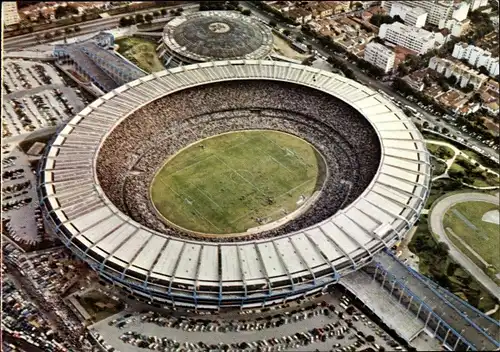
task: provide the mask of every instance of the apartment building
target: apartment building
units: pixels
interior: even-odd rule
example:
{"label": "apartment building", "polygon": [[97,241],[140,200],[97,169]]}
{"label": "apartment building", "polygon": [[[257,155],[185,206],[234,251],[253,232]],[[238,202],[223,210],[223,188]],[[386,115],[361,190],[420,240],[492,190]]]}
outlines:
{"label": "apartment building", "polygon": [[417,7],[410,7],[400,3],[396,3],[392,5],[389,15],[393,17],[397,15],[404,21],[406,25],[420,28],[424,26],[426,22],[427,18],[427,13],[424,9]]}
{"label": "apartment building", "polygon": [[433,33],[420,28],[407,26],[398,22],[390,24],[381,24],[379,32],[379,37],[395,44],[416,52],[421,55],[440,46],[444,43],[444,36],[440,33]]}
{"label": "apartment building", "polygon": [[466,59],[471,66],[478,68],[484,66],[488,72],[490,76],[496,77],[500,72],[499,57],[492,57],[491,53],[478,47],[461,42],[456,44],[453,51],[452,56],[458,59]]}
{"label": "apartment building", "polygon": [[438,57],[434,57],[430,59],[428,67],[442,74],[447,78],[453,75],[457,78],[457,83],[463,88],[469,84],[473,85],[474,89],[479,89],[489,78],[485,75],[481,74],[474,70],[461,63],[454,62],[450,60]]}
{"label": "apartment building", "polygon": [[433,0],[425,0],[421,1],[384,1],[383,8],[390,14],[394,5],[403,5],[414,8],[418,7],[422,9],[427,13],[426,24],[439,25],[440,20],[447,20],[454,19],[458,21],[462,21],[467,18],[468,10],[469,12],[470,5],[464,2],[455,5],[453,1]]}
{"label": "apartment building", "polygon": [[390,49],[381,44],[373,42],[371,42],[366,45],[364,53],[364,60],[381,69],[386,73],[390,71],[394,68],[395,58],[396,56],[393,50]]}
{"label": "apartment building", "polygon": [[451,35],[455,37],[459,37],[463,35],[470,27],[471,22],[468,18],[462,21],[458,21],[454,19],[446,20],[442,19],[439,23],[439,24],[438,28],[441,29],[445,28],[449,30]]}
{"label": "apartment building", "polygon": [[470,6],[470,11],[473,11],[481,7],[484,7],[488,5],[488,0],[469,0]]}
{"label": "apartment building", "polygon": [[2,22],[4,26],[4,27],[9,26],[20,23],[20,17],[18,13],[17,3],[14,1],[5,1],[7,2],[2,2]]}

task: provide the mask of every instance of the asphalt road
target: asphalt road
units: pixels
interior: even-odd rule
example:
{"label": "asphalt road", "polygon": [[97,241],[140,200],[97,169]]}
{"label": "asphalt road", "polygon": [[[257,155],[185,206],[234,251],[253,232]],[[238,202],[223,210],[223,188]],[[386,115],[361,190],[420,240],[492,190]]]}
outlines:
{"label": "asphalt road", "polygon": [[450,249],[448,254],[461,265],[474,277],[495,297],[500,301],[500,288],[490,277],[485,274],[483,270],[476,265],[469,257],[461,252],[453,243],[449,238],[444,228],[442,220],[446,212],[454,205],[461,202],[481,201],[499,204],[499,198],[492,195],[470,192],[472,193],[461,193],[449,196],[435,204],[429,218],[429,224],[432,232],[438,236],[440,241],[446,243]]}
{"label": "asphalt road", "polygon": [[[453,134],[462,137],[468,143],[473,146],[476,146],[486,151],[487,154],[498,156],[500,153],[469,136],[458,133],[458,129],[442,120],[441,117],[435,116],[422,109],[416,104],[406,99],[393,90],[388,82],[385,83],[365,75],[357,66],[337,55],[335,56],[344,62],[354,73],[358,81],[374,89],[379,89],[389,95],[394,97],[403,104],[413,107],[422,114],[422,119],[427,121],[434,126],[445,127]],[[301,36],[305,38],[304,44],[311,44],[314,49],[323,56],[327,57],[332,55],[332,53],[324,50],[322,46],[315,42],[295,28],[291,28],[278,22],[278,28],[288,29],[297,34],[301,33]],[[244,2],[242,5],[252,10],[253,15],[268,23],[271,19],[277,22],[279,20],[257,8],[248,2]],[[413,118],[414,123],[419,121],[415,118]],[[342,16],[341,14],[336,17]]]}
{"label": "asphalt road", "polygon": [[[81,28],[80,32],[67,35],[68,38],[87,34],[117,27],[121,18],[130,14],[128,14],[123,14],[112,16],[106,18],[89,21],[81,23],[76,23],[71,25],[54,28],[14,37],[4,39],[3,44],[3,50],[6,51],[17,49],[28,48],[37,44],[36,35],[42,36],[46,33],[54,32],[56,30],[64,30],[64,28],[73,27],[77,25]],[[162,9],[160,8],[156,8],[154,9],[150,9],[134,12],[132,15],[148,13]],[[193,9],[199,6],[197,3],[196,5],[192,5],[182,6],[185,9]],[[179,6],[172,6],[164,8],[178,8]],[[58,39],[59,41],[62,37]]]}

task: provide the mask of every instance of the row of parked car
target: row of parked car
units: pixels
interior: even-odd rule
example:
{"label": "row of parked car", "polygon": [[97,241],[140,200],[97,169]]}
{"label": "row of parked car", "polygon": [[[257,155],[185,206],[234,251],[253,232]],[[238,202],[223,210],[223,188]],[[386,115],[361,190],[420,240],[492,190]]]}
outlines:
{"label": "row of parked car", "polygon": [[[33,303],[25,298],[9,278],[9,276],[3,275],[7,268],[5,264],[2,264],[2,275],[3,279],[2,286],[2,330],[6,331],[15,338],[24,340],[33,345],[48,351],[57,351],[66,352],[67,350],[62,344],[48,323]],[[13,265],[17,265],[22,257],[21,253],[16,247],[9,243],[4,243],[2,249],[5,261]]]}
{"label": "row of parked car", "polygon": [[[273,315],[263,316],[248,320],[195,319],[184,316],[163,316],[156,312],[142,312],[138,319],[131,313],[111,321],[107,324],[122,329],[135,326],[137,322],[143,323],[152,323],[163,327],[176,328],[189,332],[215,332],[238,333],[244,331],[258,331],[322,315],[330,317],[331,322],[321,327],[285,336],[246,342],[225,344],[224,343],[210,344],[203,342],[182,342],[166,337],[150,336],[144,333],[144,327],[141,333],[133,331],[126,332],[119,337],[124,342],[142,348],[161,351],[173,351],[181,349],[195,351],[218,350],[242,350],[279,351],[292,349],[310,345],[314,348],[313,343],[326,343],[330,338],[338,341],[331,345],[331,352],[353,352],[364,346],[383,352],[384,348],[375,343],[376,338],[372,335],[366,334],[360,330],[371,331],[383,342],[402,350],[402,348],[364,315],[358,312],[347,297],[343,296],[337,310],[333,304],[324,301],[291,311]],[[367,326],[359,330],[363,325]]]}

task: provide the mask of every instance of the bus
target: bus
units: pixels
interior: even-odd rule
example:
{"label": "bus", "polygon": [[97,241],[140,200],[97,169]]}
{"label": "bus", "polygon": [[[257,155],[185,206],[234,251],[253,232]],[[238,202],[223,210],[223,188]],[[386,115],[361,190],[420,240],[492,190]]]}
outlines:
{"label": "bus", "polygon": [[405,105],[405,109],[406,108],[412,112],[412,113],[416,114],[417,112],[418,111],[414,108],[408,105]]}

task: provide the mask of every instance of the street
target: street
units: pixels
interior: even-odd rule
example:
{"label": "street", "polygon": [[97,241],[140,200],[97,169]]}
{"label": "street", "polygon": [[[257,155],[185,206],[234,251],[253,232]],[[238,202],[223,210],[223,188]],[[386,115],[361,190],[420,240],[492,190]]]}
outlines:
{"label": "street", "polygon": [[[128,16],[131,14],[121,14],[119,15],[111,16],[107,18],[99,19],[85,22],[77,23],[71,25],[54,28],[37,32],[9,38],[3,39],[3,47],[4,51],[28,48],[38,44],[36,38],[35,40],[36,35],[42,36],[46,33],[53,32],[57,30],[64,30],[64,28],[79,26],[81,30],[67,35],[68,38],[92,33],[114,28],[118,26],[120,18]],[[143,10],[132,13],[135,15],[149,13],[154,11],[158,11],[162,8],[156,8],[152,9]],[[193,9],[198,7],[197,3],[196,5],[192,5],[182,6],[185,9]],[[179,6],[174,6],[171,8],[178,8]],[[164,7],[168,9],[172,7]]]}

